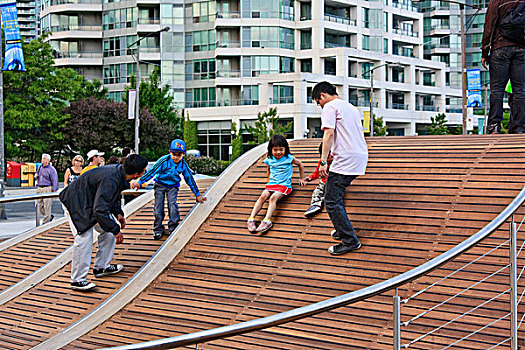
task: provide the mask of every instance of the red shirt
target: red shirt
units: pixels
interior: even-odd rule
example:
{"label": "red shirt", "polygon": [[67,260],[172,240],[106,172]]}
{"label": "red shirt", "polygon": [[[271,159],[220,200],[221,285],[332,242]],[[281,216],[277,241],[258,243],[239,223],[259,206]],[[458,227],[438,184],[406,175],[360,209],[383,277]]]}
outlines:
{"label": "red shirt", "polygon": [[[319,178],[320,177],[319,170],[320,164],[320,160],[315,170],[313,171],[311,175],[308,176],[308,178],[311,182],[312,181]],[[328,167],[327,169],[328,171],[332,162],[332,158],[327,161],[327,165]],[[327,178],[325,177],[321,179],[321,182],[326,183]]]}

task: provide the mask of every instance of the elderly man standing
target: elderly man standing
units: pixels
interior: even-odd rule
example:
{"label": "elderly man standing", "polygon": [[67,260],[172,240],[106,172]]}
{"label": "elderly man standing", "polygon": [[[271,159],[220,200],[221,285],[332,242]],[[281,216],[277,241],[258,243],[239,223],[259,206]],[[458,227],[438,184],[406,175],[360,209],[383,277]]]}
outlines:
{"label": "elderly man standing", "polygon": [[[42,165],[37,171],[35,175],[35,179],[37,180],[37,194],[42,193],[48,193],[55,192],[59,189],[57,170],[50,164],[51,156],[48,154],[43,154],[41,159]],[[51,221],[52,221],[54,217],[51,213],[52,203],[52,197],[47,199],[39,199],[38,202],[39,210],[43,217],[42,225]]]}

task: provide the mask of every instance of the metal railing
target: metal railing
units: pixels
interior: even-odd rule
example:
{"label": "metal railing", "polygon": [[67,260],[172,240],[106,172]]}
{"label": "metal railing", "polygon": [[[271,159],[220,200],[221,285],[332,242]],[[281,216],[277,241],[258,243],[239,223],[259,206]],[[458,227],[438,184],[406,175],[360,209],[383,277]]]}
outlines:
{"label": "metal railing", "polygon": [[[346,294],[309,305],[266,317],[203,331],[141,343],[108,348],[106,350],[166,349],[202,343],[264,329],[312,316],[360,301],[393,290],[397,290],[393,300],[393,349],[407,348],[442,329],[452,323],[507,293],[510,293],[510,312],[490,322],[485,326],[456,340],[448,339],[452,342],[442,349],[447,349],[498,322],[510,317],[510,332],[508,337],[488,349],[494,348],[506,342],[510,342],[512,350],[517,350],[517,332],[525,317],[525,313],[518,322],[518,305],[525,293],[523,290],[518,300],[517,293],[517,282],[525,270],[525,266],[521,269],[518,277],[516,260],[524,246],[525,241],[517,252],[516,236],[525,218],[517,229],[513,215],[525,200],[525,186],[509,205],[495,218],[483,228],[446,252],[406,272],[389,279],[361,289]],[[401,323],[401,304],[405,304],[432,288],[439,283],[504,246],[508,243],[510,250],[508,264],[486,277],[448,298],[443,302],[431,307],[405,322]],[[438,327],[431,330],[402,345],[401,344],[401,327],[406,327],[420,318],[432,312],[445,303],[478,285],[492,276],[500,272],[505,268],[509,269],[510,287],[478,305]],[[453,260],[474,247],[497,230],[511,217],[510,230],[510,238],[506,240],[479,257],[465,264],[443,278],[402,301],[397,292],[398,288],[421,277],[426,275]],[[442,318],[441,314],[438,319]]]}
{"label": "metal railing", "polygon": [[[0,198],[0,206],[8,203],[12,203],[28,201],[35,201],[35,221],[36,227],[40,226],[39,207],[38,201],[44,199],[55,199],[59,197],[60,191],[50,193],[46,193],[27,195],[16,196],[4,197]],[[150,190],[142,189],[140,190],[126,190],[122,191],[122,195],[136,195],[134,196],[142,195]]]}
{"label": "metal railing", "polygon": [[344,17],[334,15],[327,13],[325,13],[324,18],[327,21],[349,25],[354,26],[358,25],[356,21],[357,20]]}

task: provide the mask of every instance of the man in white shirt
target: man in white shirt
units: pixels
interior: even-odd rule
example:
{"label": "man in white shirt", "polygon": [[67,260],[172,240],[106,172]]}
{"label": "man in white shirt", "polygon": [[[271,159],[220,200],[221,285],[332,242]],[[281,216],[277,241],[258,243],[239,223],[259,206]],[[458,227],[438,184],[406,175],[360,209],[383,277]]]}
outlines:
{"label": "man in white shirt", "polygon": [[[359,111],[354,106],[338,97],[335,87],[327,82],[319,82],[312,91],[313,100],[322,108],[321,120],[324,133],[323,140],[323,147],[319,172],[322,177],[328,176],[325,188],[325,206],[334,227],[331,234],[334,239],[343,241],[340,243],[332,246],[327,250],[334,255],[340,255],[360,248],[361,244],[348,217],[343,200],[346,189],[356,177],[365,173],[368,159],[368,149],[364,138],[364,134]],[[333,161],[328,173],[326,161],[331,150]]]}

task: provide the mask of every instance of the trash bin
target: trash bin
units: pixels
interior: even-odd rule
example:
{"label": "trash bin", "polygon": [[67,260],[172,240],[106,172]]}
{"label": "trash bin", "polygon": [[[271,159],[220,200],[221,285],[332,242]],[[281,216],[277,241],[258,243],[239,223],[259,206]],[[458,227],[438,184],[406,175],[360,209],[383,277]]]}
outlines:
{"label": "trash bin", "polygon": [[21,181],[21,187],[28,187],[29,185],[29,177],[31,176],[29,172],[28,173],[29,167],[27,164],[23,163],[20,165],[21,171],[21,177],[20,175]]}
{"label": "trash bin", "polygon": [[7,162],[6,173],[6,182],[7,186],[16,187],[20,187],[21,183],[20,174],[21,176],[21,169],[20,164],[14,161],[9,161]]}
{"label": "trash bin", "polygon": [[35,174],[37,169],[37,164],[33,163],[25,163],[28,165],[28,169],[27,171],[29,174],[28,182],[30,187],[36,186],[35,180],[34,177]]}

